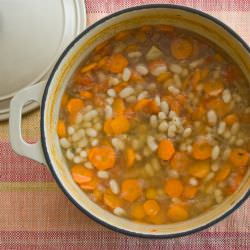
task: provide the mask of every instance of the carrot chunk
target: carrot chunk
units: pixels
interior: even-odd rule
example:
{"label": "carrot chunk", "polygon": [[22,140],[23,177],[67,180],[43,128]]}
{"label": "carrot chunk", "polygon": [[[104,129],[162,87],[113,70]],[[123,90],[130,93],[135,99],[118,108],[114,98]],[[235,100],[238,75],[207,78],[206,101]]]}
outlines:
{"label": "carrot chunk", "polygon": [[226,124],[231,126],[232,125],[237,122],[238,122],[238,118],[236,114],[232,113],[234,114],[230,114],[225,117],[224,120],[226,123]]}
{"label": "carrot chunk", "polygon": [[130,125],[128,120],[125,116],[121,115],[119,116],[118,116],[112,119],[110,126],[111,126],[114,136],[115,135],[121,134],[126,132],[130,129]]}
{"label": "carrot chunk", "polygon": [[224,181],[229,175],[231,171],[231,165],[227,163],[224,163],[222,167],[220,168],[216,174],[215,179],[218,182]]}
{"label": "carrot chunk", "polygon": [[81,68],[80,72],[82,73],[82,74],[92,70],[96,68],[97,64],[98,63],[92,63],[88,64]]}
{"label": "carrot chunk", "polygon": [[193,47],[192,43],[188,40],[183,38],[176,38],[171,42],[170,49],[171,53],[173,57],[179,60],[187,59],[188,58],[192,55],[193,51]]}
{"label": "carrot chunk", "polygon": [[166,139],[164,140],[162,140],[159,144],[157,153],[160,159],[165,160],[170,160],[174,154],[175,153],[175,149],[173,144],[170,140]]}
{"label": "carrot chunk", "polygon": [[123,70],[128,64],[128,60],[121,54],[115,54],[111,56],[109,60],[109,70],[113,73],[121,73]]}
{"label": "carrot chunk", "polygon": [[128,167],[132,167],[134,165],[135,159],[135,153],[133,149],[131,148],[127,148],[125,152],[126,160],[126,164]]}
{"label": "carrot chunk", "polygon": [[183,206],[179,204],[171,204],[167,211],[167,215],[169,219],[173,222],[177,222],[185,220],[189,218],[189,214],[186,208]]}
{"label": "carrot chunk", "polygon": [[73,113],[78,113],[84,106],[84,102],[80,99],[76,98],[72,98],[68,101],[67,106],[67,108],[68,112],[72,114]]}
{"label": "carrot chunk", "polygon": [[139,204],[136,204],[131,206],[130,214],[132,217],[133,218],[137,220],[141,220],[142,219],[146,216],[143,205]]}
{"label": "carrot chunk", "polygon": [[65,137],[66,135],[66,129],[65,124],[63,120],[59,120],[57,126],[57,133],[59,137]]}
{"label": "carrot chunk", "polygon": [[93,177],[93,171],[86,168],[82,165],[74,165],[71,169],[72,176],[76,183],[81,184],[87,182],[89,182]]}
{"label": "carrot chunk", "polygon": [[192,154],[195,159],[200,160],[205,160],[211,157],[212,148],[210,144],[208,142],[199,140],[195,142],[194,143],[192,149]]}
{"label": "carrot chunk", "polygon": [[207,95],[212,96],[217,96],[221,94],[224,88],[224,87],[223,83],[219,80],[215,80],[213,81],[209,81],[204,84],[204,90]]}
{"label": "carrot chunk", "polygon": [[118,98],[116,98],[113,103],[112,106],[113,110],[116,115],[122,115],[125,111],[126,107],[125,109],[125,104],[123,100],[124,99]]}
{"label": "carrot chunk", "polygon": [[176,152],[172,158],[170,162],[170,164],[171,168],[175,169],[181,171],[179,170],[184,170],[191,164],[191,160],[187,153],[181,152]]}
{"label": "carrot chunk", "polygon": [[173,178],[169,178],[171,179],[167,179],[165,183],[164,189],[165,193],[171,197],[177,197],[181,196],[182,192],[183,192],[183,188],[184,188],[182,183],[179,179]]}
{"label": "carrot chunk", "polygon": [[140,184],[139,180],[135,179],[127,179],[123,181],[121,187],[121,194],[122,198],[126,200],[131,202],[136,200],[137,199],[138,199],[142,192],[142,188]]}
{"label": "carrot chunk", "polygon": [[198,188],[194,186],[186,185],[188,186],[185,186],[183,191],[182,196],[184,199],[193,199],[196,195],[198,191]]}
{"label": "carrot chunk", "polygon": [[87,190],[91,191],[95,190],[97,186],[100,181],[97,177],[93,177],[90,181],[86,182],[80,184],[80,186],[83,190]]}
{"label": "carrot chunk", "polygon": [[146,215],[151,216],[156,216],[157,214],[160,210],[160,206],[157,201],[153,200],[147,200],[143,205],[144,210],[146,214]]}
{"label": "carrot chunk", "polygon": [[109,169],[114,167],[116,159],[115,153],[114,149],[110,146],[98,146],[100,147],[95,147],[89,150],[88,154],[88,158],[91,163],[98,169],[100,170],[104,170]]}
{"label": "carrot chunk", "polygon": [[112,193],[109,190],[105,192],[103,197],[104,201],[104,202],[109,208],[114,209],[117,207],[121,207],[123,203],[121,199]]}
{"label": "carrot chunk", "polygon": [[80,93],[79,93],[82,98],[85,99],[92,99],[93,98],[93,94],[89,91],[80,91]]}
{"label": "carrot chunk", "polygon": [[249,160],[249,153],[245,150],[241,148],[234,148],[231,152],[229,158],[230,162],[236,167],[244,167],[248,164]]}
{"label": "carrot chunk", "polygon": [[195,163],[191,166],[190,166],[188,171],[190,175],[191,175],[197,178],[202,178],[206,177],[210,170],[210,166],[208,161],[199,161]]}

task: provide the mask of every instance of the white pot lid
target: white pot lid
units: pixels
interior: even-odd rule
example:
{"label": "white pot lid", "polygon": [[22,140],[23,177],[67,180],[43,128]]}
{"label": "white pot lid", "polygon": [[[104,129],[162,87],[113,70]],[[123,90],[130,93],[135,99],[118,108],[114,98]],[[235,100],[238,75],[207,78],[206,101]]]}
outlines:
{"label": "white pot lid", "polygon": [[[86,13],[84,0],[1,0],[0,9],[0,24],[1,28],[0,47],[0,120],[8,118],[10,100],[16,92],[27,86],[38,83],[43,80],[47,80],[50,70],[63,50],[74,38],[78,34],[86,27]],[[37,106],[33,104],[27,104],[24,111],[30,111]]]}

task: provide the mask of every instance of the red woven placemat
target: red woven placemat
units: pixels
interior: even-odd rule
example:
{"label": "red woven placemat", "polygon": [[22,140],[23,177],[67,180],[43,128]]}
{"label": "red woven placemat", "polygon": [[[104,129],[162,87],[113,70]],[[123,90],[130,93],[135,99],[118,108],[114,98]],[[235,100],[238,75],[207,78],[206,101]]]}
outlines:
{"label": "red woven placemat", "polygon": [[[125,236],[102,227],[87,217],[71,204],[58,188],[47,168],[31,160],[16,155],[11,149],[7,129],[8,123],[0,123],[0,249],[118,249],[225,249],[250,249],[250,204],[249,200],[234,213],[216,225],[204,231],[180,238],[165,240],[150,240]],[[190,0],[161,1],[155,0],[151,1],[141,0],[86,0],[88,19],[88,25],[104,16],[121,9],[137,5],[153,3],[167,3],[183,5],[202,10],[222,20],[239,33],[250,44],[250,0],[235,0],[231,1],[221,0],[200,1]],[[33,141],[39,137],[39,112],[34,112],[24,117],[23,132],[26,138]]]}

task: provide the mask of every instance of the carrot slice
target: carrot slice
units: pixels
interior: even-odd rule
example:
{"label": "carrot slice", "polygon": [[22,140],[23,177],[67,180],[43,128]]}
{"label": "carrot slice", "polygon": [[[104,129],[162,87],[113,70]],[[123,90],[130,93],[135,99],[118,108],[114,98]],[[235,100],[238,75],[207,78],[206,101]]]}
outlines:
{"label": "carrot slice", "polygon": [[132,218],[139,220],[143,219],[146,216],[143,205],[139,204],[136,204],[131,206],[130,214]]}
{"label": "carrot slice", "polygon": [[66,128],[65,124],[63,120],[59,120],[57,126],[57,133],[59,137],[65,137],[66,135]]}
{"label": "carrot slice", "polygon": [[249,161],[249,153],[245,150],[241,148],[234,148],[231,152],[229,158],[230,162],[236,167],[240,167],[239,168],[247,166],[247,165]]}
{"label": "carrot slice", "polygon": [[147,113],[152,114],[157,114],[160,110],[160,108],[157,104],[155,100],[151,100],[150,104],[149,102]]}
{"label": "carrot slice", "polygon": [[75,98],[71,98],[67,104],[67,109],[69,113],[77,113],[84,107],[84,103],[81,99]]}
{"label": "carrot slice", "polygon": [[190,175],[191,175],[197,178],[202,178],[206,177],[210,170],[210,165],[208,161],[199,161],[195,163],[191,166],[190,166],[188,171]]}
{"label": "carrot slice", "polygon": [[207,95],[212,96],[217,96],[221,94],[224,88],[224,87],[223,83],[219,80],[215,80],[213,81],[209,81],[204,84],[204,90]]}
{"label": "carrot slice", "polygon": [[114,167],[116,159],[115,153],[114,149],[110,146],[98,146],[100,147],[95,147],[90,149],[88,153],[88,158],[91,163],[98,169],[100,170],[104,170],[109,169]]}
{"label": "carrot slice", "polygon": [[118,98],[116,98],[113,103],[112,106],[113,110],[116,115],[122,115],[125,111],[125,104],[123,100],[124,99]]}
{"label": "carrot slice", "polygon": [[182,193],[184,188],[182,183],[179,179],[173,178],[169,178],[171,179],[167,179],[165,183],[164,189],[165,193],[171,197],[177,197],[181,196]]}
{"label": "carrot slice", "polygon": [[148,106],[151,101],[151,99],[142,99],[140,100],[135,104],[134,109],[136,112],[142,111]]}
{"label": "carrot slice", "polygon": [[208,159],[211,155],[212,149],[211,145],[206,141],[199,140],[195,142],[194,143],[192,149],[192,155],[195,159],[200,160],[204,160]]}
{"label": "carrot slice", "polygon": [[158,225],[162,224],[166,224],[167,222],[167,217],[166,212],[162,209],[154,216],[152,216],[148,218],[151,223]]}
{"label": "carrot slice", "polygon": [[109,60],[109,70],[113,73],[121,73],[123,70],[128,64],[128,60],[121,54],[115,54],[111,56]]}
{"label": "carrot slice", "polygon": [[92,190],[91,191],[96,189],[97,186],[100,181],[97,177],[93,177],[90,181],[86,182],[80,184],[80,187],[85,190],[90,190],[88,191]]}
{"label": "carrot slice", "polygon": [[131,148],[127,148],[125,152],[126,158],[126,163],[128,167],[132,167],[134,165],[135,159],[135,153],[133,149]]}
{"label": "carrot slice", "polygon": [[182,196],[184,199],[193,199],[196,195],[198,191],[198,188],[194,186],[186,185],[188,186],[185,186],[183,191]]}
{"label": "carrot slice", "polygon": [[155,199],[157,195],[157,190],[154,188],[148,188],[146,191],[146,198],[149,199]]}
{"label": "carrot slice", "polygon": [[74,165],[71,169],[72,176],[76,183],[80,184],[88,182],[93,178],[93,171],[84,167],[83,165]]}
{"label": "carrot slice", "polygon": [[167,215],[169,219],[173,222],[177,222],[182,221],[188,219],[189,215],[189,214],[186,208],[183,206],[179,204],[171,204],[167,211]]}
{"label": "carrot slice", "polygon": [[189,40],[182,38],[176,38],[171,42],[170,49],[171,53],[173,57],[179,60],[187,59],[188,58],[192,55],[193,51],[193,47],[192,42],[189,41]]}
{"label": "carrot slice", "polygon": [[238,116],[237,115],[233,113],[234,114],[230,114],[225,117],[224,120],[226,123],[226,124],[231,126],[232,125],[237,122],[238,122]]}
{"label": "carrot slice", "polygon": [[181,171],[188,167],[191,163],[191,160],[187,153],[181,152],[176,152],[172,158],[170,162],[170,164],[171,168],[175,169],[179,171],[181,170]]}
{"label": "carrot slice", "polygon": [[121,185],[121,194],[122,198],[126,200],[131,202],[134,201],[139,198],[142,192],[142,188],[140,184],[139,180],[135,179],[127,179],[123,181]]}
{"label": "carrot slice", "polygon": [[131,82],[140,83],[144,83],[145,81],[143,77],[136,71],[134,70],[132,70],[132,73],[130,78]]}
{"label": "carrot slice", "polygon": [[229,175],[231,171],[231,167],[230,164],[226,163],[225,162],[221,168],[220,168],[216,174],[215,179],[218,182],[224,181]]}
{"label": "carrot slice", "polygon": [[80,91],[80,93],[79,93],[82,98],[85,99],[92,99],[93,98],[93,94],[89,91]]}
{"label": "carrot slice", "polygon": [[88,72],[84,74],[77,73],[74,77],[73,80],[74,84],[83,86],[88,87],[92,87],[94,83],[94,79],[93,75],[89,72]]}
{"label": "carrot slice", "polygon": [[80,73],[82,73],[82,74],[92,70],[96,68],[97,64],[98,63],[92,63],[88,64],[81,68]]}
{"label": "carrot slice", "polygon": [[203,106],[202,104],[198,104],[194,109],[191,115],[193,120],[201,120],[204,116],[206,112],[206,110]]}
{"label": "carrot slice", "polygon": [[122,207],[123,202],[122,201],[121,199],[112,193],[109,190],[105,192],[103,198],[104,202],[109,208],[114,209],[117,207]]}
{"label": "carrot slice", "polygon": [[160,210],[160,205],[154,200],[147,200],[143,205],[144,210],[146,214],[146,215],[151,216],[152,216],[152,217],[157,215],[157,214]]}
{"label": "carrot slice", "polygon": [[166,139],[164,140],[162,140],[159,144],[157,153],[160,159],[165,160],[170,160],[174,154],[175,153],[175,149],[173,144],[170,140]]}
{"label": "carrot slice", "polygon": [[168,71],[166,72],[161,73],[158,77],[157,75],[156,81],[160,83],[162,83],[171,78],[172,77],[172,73]]}

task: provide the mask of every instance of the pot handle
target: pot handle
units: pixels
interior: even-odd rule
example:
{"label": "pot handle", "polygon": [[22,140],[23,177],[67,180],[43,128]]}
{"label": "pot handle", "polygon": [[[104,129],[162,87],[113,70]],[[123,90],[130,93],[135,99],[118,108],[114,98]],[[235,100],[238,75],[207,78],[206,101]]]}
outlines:
{"label": "pot handle", "polygon": [[46,164],[40,140],[34,144],[30,144],[25,141],[24,140],[21,133],[22,109],[25,104],[30,101],[35,101],[41,104],[42,97],[44,90],[46,81],[42,81],[30,87],[28,87],[18,92],[12,99],[10,105],[9,129],[10,141],[13,150],[18,154],[29,158],[44,164]]}

